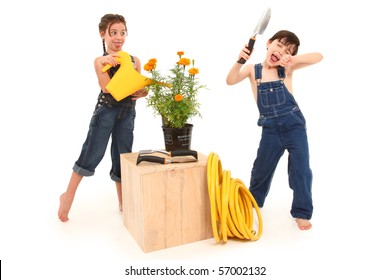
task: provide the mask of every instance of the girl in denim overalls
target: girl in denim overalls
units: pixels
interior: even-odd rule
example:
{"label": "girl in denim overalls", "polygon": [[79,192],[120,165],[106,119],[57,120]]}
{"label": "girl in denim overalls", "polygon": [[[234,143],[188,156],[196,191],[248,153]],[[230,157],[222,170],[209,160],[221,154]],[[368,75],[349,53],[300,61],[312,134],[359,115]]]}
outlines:
{"label": "girl in denim overalls", "polygon": [[[64,222],[68,221],[68,215],[78,186],[84,176],[92,176],[104,155],[111,136],[111,151],[112,167],[110,173],[110,177],[116,184],[119,206],[119,208],[122,212],[122,199],[120,165],[120,154],[132,152],[134,122],[136,114],[135,109],[136,99],[146,96],[148,92],[142,89],[125,98],[118,102],[107,92],[106,87],[109,81],[120,67],[115,58],[117,53],[121,51],[127,35],[127,31],[126,22],[123,16],[115,14],[106,14],[101,19],[99,26],[99,30],[103,45],[103,56],[100,56],[95,59],[95,69],[101,91],[91,119],[87,136],[78,159],[73,166],[73,171],[66,192],[60,196],[60,206],[58,212],[59,219]],[[139,72],[141,71],[141,65],[139,60],[136,56],[131,56],[134,68]],[[102,69],[107,64],[114,66],[108,71],[103,73]]]}
{"label": "girl in denim overalls", "polygon": [[[312,175],[309,163],[309,153],[305,121],[304,117],[292,94],[292,74],[294,70],[314,64],[322,60],[322,55],[318,53],[312,53],[297,55],[300,42],[297,36],[289,31],[281,30],[268,40],[266,58],[262,64],[250,64],[243,66],[239,63],[235,63],[227,76],[227,84],[232,85],[240,82],[248,77],[251,83],[255,99],[260,113],[258,125],[262,127],[262,135],[256,158],[253,165],[249,189],[261,208],[269,191],[272,178],[278,163],[285,150],[289,151],[288,166],[289,183],[293,193],[293,199],[291,211],[291,215],[295,218],[299,228],[303,230],[311,229],[310,220],[312,216],[313,208],[311,191]],[[249,59],[251,54],[246,46],[240,53],[239,58]]]}

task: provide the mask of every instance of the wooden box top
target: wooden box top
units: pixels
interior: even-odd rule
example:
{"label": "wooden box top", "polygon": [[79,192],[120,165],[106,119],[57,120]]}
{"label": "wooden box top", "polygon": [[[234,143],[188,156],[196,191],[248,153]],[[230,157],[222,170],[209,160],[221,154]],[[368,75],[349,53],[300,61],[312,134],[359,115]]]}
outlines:
{"label": "wooden box top", "polygon": [[[137,161],[138,153],[127,153],[121,154],[121,159],[122,163],[127,163],[130,167],[134,169],[140,174],[145,174],[168,171],[171,170],[188,168],[199,167],[203,167],[207,166],[207,156],[198,152],[198,160],[193,162],[177,163],[171,163],[163,164],[151,162],[142,161],[137,165]],[[155,153],[150,155],[161,157],[170,158],[163,154]]]}

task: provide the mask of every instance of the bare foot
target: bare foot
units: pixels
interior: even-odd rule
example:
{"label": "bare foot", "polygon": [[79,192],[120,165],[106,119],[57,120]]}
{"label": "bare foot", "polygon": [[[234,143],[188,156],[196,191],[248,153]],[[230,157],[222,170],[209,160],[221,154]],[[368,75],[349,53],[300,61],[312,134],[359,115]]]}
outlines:
{"label": "bare foot", "polygon": [[74,195],[71,195],[67,193],[63,193],[60,197],[60,204],[58,212],[58,215],[59,219],[63,222],[69,221],[68,214],[72,205],[73,199],[74,199]]}
{"label": "bare foot", "polygon": [[307,230],[311,229],[312,225],[309,220],[300,218],[296,218],[296,222],[300,230]]}

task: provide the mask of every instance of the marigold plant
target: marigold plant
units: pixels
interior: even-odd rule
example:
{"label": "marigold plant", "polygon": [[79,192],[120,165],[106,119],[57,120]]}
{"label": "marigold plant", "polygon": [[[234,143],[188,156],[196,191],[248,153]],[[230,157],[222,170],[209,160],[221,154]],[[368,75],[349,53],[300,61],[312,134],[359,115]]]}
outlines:
{"label": "marigold plant", "polygon": [[[161,115],[163,124],[165,127],[180,128],[184,127],[193,116],[201,116],[199,111],[200,107],[200,104],[197,99],[198,91],[206,86],[199,84],[198,78],[195,76],[199,73],[199,69],[194,67],[195,61],[183,57],[184,53],[182,50],[176,53],[180,57],[172,69],[169,69],[169,75],[165,76],[161,74],[159,70],[157,70],[157,60],[154,58],[150,59],[144,66],[144,70],[149,72],[151,74],[151,78],[154,82],[146,87],[153,93],[149,93],[146,99],[148,107],[152,107],[155,115]],[[187,70],[186,72],[186,67],[191,67]]]}

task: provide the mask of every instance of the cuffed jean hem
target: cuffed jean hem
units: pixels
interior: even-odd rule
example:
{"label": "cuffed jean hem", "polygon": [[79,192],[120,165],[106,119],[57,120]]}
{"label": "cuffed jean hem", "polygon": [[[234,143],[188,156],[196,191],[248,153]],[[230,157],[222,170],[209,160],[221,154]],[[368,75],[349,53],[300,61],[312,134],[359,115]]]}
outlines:
{"label": "cuffed jean hem", "polygon": [[73,171],[79,175],[84,176],[93,176],[94,174],[95,173],[88,170],[84,169],[80,167],[76,164],[73,167]]}
{"label": "cuffed jean hem", "polygon": [[121,182],[121,178],[120,178],[111,172],[110,175],[111,179],[116,182]]}
{"label": "cuffed jean hem", "polygon": [[310,220],[311,218],[311,214],[310,216],[299,214],[291,214],[293,218],[298,219],[303,219]]}

